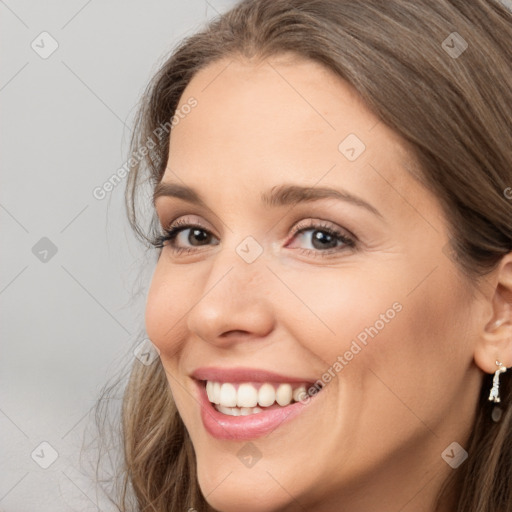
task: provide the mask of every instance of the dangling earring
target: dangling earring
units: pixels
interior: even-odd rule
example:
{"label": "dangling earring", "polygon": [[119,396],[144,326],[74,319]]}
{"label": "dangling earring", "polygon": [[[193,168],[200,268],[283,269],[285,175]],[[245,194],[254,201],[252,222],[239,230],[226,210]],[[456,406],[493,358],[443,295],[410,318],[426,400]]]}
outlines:
{"label": "dangling earring", "polygon": [[499,368],[495,372],[493,379],[493,383],[488,400],[496,403],[500,403],[499,388],[499,380],[500,374],[506,372],[507,368],[500,363],[502,362],[496,361],[496,364]]}

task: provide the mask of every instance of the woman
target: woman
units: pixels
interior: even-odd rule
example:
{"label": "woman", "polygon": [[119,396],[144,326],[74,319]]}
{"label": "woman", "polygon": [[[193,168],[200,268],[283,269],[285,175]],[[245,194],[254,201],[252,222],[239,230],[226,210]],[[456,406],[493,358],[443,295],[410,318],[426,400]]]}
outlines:
{"label": "woman", "polygon": [[[132,226],[158,248],[159,254],[147,300],[146,330],[160,357],[155,364],[134,364],[123,404],[123,431],[126,463],[125,484],[132,486],[139,511],[327,511],[512,512],[512,401],[508,368],[512,366],[512,15],[499,1],[251,0],[241,3],[180,44],[153,79],[141,105],[132,150],[145,157],[132,166],[127,194]],[[139,224],[137,198],[149,178],[156,220],[149,231]]]}

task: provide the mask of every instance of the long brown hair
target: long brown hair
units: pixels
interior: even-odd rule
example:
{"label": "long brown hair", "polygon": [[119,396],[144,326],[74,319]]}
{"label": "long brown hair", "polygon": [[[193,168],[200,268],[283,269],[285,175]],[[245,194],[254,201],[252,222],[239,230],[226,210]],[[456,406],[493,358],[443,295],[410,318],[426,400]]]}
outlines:
{"label": "long brown hair", "polygon": [[[512,201],[506,192],[512,184],[512,15],[498,0],[428,0],[417,2],[398,0],[245,0],[208,24],[205,29],[182,41],[150,82],[139,109],[131,144],[133,154],[153,140],[148,154],[131,165],[126,193],[130,223],[139,235],[149,241],[157,225],[153,215],[150,225],[142,226],[139,212],[141,191],[160,182],[166,166],[169,147],[168,129],[184,90],[198,70],[224,57],[263,58],[289,52],[317,61],[353,85],[369,108],[387,125],[403,138],[419,166],[419,178],[435,193],[443,207],[450,229],[450,253],[469,282],[475,283],[495,267],[502,257],[512,250]],[[131,493],[139,510],[161,512],[194,509],[200,512],[210,509],[197,484],[194,448],[174,403],[161,363],[146,366],[135,360],[124,394],[122,418],[124,453],[124,481],[119,504],[120,511],[132,510],[127,503]],[[453,474],[445,488],[457,489],[457,512],[512,512],[512,395],[508,374],[503,375],[501,389],[503,412],[500,422],[491,420],[491,406],[487,398],[492,376],[485,374],[474,425],[467,447],[469,458]],[[148,208],[148,196],[144,196],[142,207]]]}

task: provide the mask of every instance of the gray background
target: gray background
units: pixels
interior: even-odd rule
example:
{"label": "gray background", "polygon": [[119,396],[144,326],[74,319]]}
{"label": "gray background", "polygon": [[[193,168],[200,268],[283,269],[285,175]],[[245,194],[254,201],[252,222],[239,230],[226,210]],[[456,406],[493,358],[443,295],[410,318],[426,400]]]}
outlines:
{"label": "gray background", "polygon": [[[83,437],[91,422],[91,410],[104,383],[135,357],[132,348],[143,340],[145,295],[152,268],[151,260],[134,238],[126,222],[123,203],[124,181],[101,201],[91,194],[121,167],[128,158],[129,133],[137,102],[150,76],[177,41],[199,29],[205,21],[228,9],[235,1],[192,0],[188,2],[168,1],[75,0],[43,2],[0,0],[0,46],[2,66],[0,80],[1,155],[0,221],[2,233],[0,272],[1,357],[0,364],[0,512],[113,510],[105,498],[97,493],[78,461]],[[56,43],[57,50],[47,55]]]}

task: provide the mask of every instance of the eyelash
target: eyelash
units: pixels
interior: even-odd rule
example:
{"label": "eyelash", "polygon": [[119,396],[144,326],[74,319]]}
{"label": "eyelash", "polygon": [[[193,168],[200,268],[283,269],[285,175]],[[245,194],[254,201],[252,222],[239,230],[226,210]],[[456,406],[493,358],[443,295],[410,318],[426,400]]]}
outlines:
{"label": "eyelash", "polygon": [[[300,223],[293,229],[293,237],[310,230],[323,232],[333,237],[338,241],[343,243],[344,247],[330,248],[326,250],[310,249],[297,248],[302,254],[325,257],[332,255],[346,249],[355,247],[357,238],[353,235],[349,236],[338,230],[321,222],[307,221],[310,223]],[[165,246],[170,248],[174,254],[179,255],[184,253],[189,254],[198,250],[191,248],[175,247],[173,243],[178,234],[187,229],[197,229],[203,231],[209,235],[213,236],[210,231],[199,224],[189,223],[186,219],[182,219],[175,222],[152,242],[155,248],[162,248]],[[172,242],[167,244],[165,242]]]}

